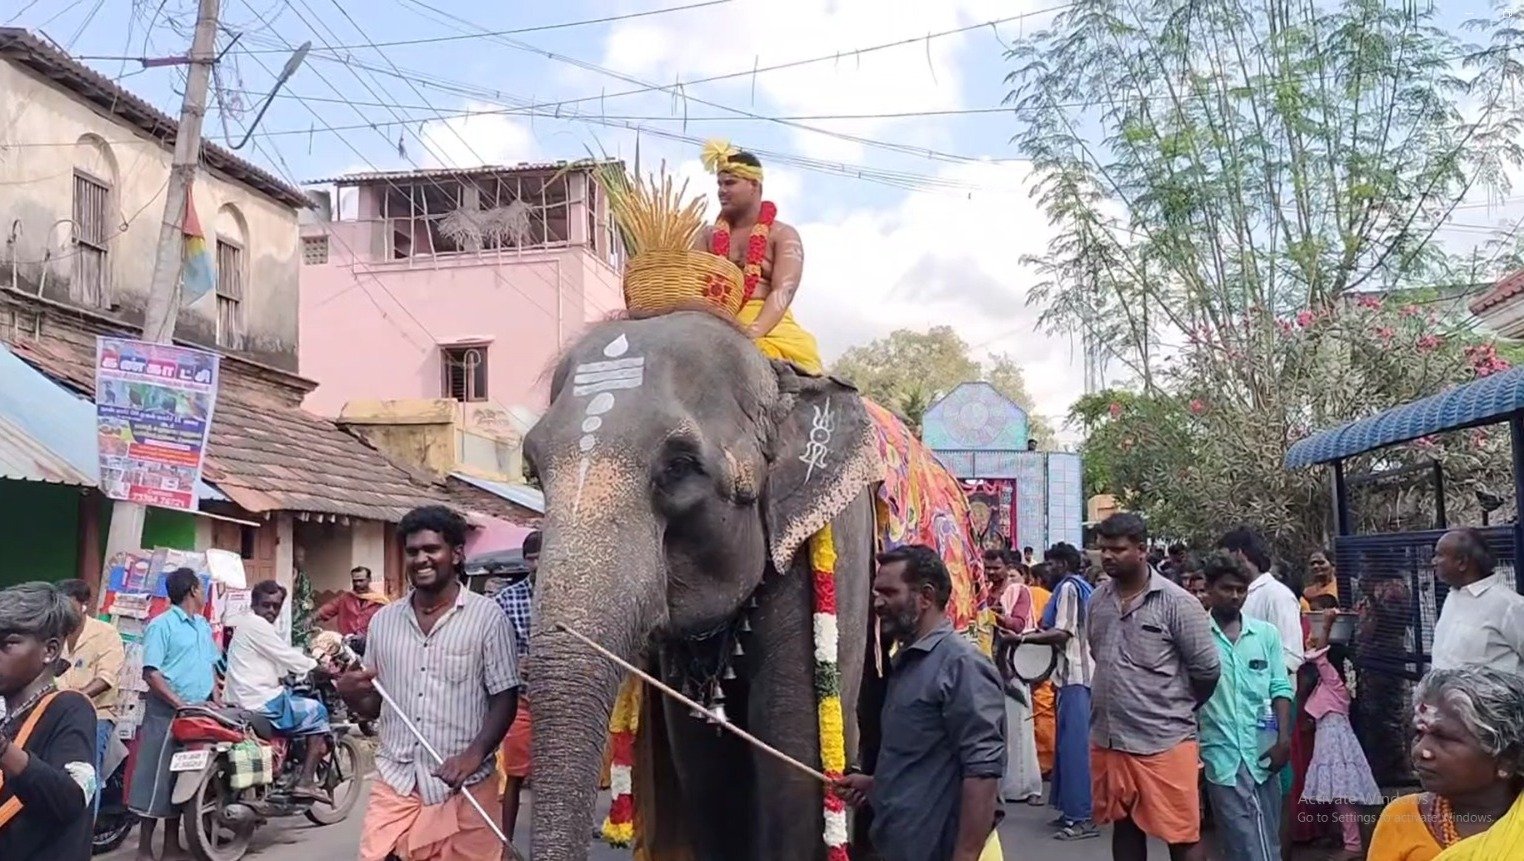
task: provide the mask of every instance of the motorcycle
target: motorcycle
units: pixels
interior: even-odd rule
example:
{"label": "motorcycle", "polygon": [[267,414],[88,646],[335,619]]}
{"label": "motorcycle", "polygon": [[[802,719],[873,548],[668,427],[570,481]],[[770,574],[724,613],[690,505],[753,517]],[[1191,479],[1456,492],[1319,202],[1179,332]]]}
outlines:
{"label": "motorcycle", "polygon": [[115,850],[126,840],[138,820],[127,808],[124,788],[127,764],[126,756],[120,758],[112,772],[101,786],[100,806],[95,818],[92,840],[92,855],[101,855]]}
{"label": "motorcycle", "polygon": [[[323,675],[285,681],[292,694],[317,699],[329,708],[331,730],[325,737],[328,749],[316,772],[317,784],[330,796],[327,802],[299,797],[295,792],[311,738],[289,738],[277,734],[269,721],[259,714],[235,709],[200,706],[180,710],[171,725],[171,733],[181,748],[172,756],[170,770],[175,776],[173,803],[183,806],[182,818],[186,846],[199,861],[240,861],[248,851],[254,830],[272,818],[302,816],[319,826],[338,824],[352,812],[363,789],[363,757],[350,734],[354,727],[346,718],[330,677]],[[259,785],[236,787],[232,748],[252,737],[270,750],[270,782]]]}

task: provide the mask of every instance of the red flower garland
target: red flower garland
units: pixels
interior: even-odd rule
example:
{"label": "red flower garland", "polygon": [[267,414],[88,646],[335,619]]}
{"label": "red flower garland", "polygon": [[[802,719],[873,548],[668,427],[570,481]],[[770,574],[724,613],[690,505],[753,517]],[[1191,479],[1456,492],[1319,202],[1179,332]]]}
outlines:
{"label": "red flower garland", "polygon": [[[758,220],[749,234],[744,268],[744,301],[751,301],[760,282],[770,231],[777,214],[777,207],[772,202],[764,201],[761,205]],[[712,234],[711,248],[712,254],[729,259],[731,245],[731,225],[722,218],[717,221]]]}

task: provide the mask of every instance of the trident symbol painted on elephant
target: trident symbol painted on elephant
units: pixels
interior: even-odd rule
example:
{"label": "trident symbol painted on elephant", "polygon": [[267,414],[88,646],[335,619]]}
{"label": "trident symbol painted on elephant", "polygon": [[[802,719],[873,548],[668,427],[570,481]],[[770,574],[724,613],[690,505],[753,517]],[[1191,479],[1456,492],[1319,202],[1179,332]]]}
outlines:
{"label": "trident symbol painted on elephant", "polygon": [[830,400],[815,407],[812,422],[805,450],[799,460],[808,466],[805,482],[810,480],[816,467],[824,469],[834,428],[835,417],[831,410]]}

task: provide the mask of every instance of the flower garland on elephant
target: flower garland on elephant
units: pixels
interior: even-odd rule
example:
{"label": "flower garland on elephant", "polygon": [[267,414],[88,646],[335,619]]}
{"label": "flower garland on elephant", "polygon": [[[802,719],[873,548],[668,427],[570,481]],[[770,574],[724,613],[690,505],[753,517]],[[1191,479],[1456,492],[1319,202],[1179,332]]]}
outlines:
{"label": "flower garland on elephant", "polygon": [[[828,523],[809,540],[809,553],[813,592],[813,637],[821,770],[833,781],[842,777],[846,768],[845,737],[840,689],[836,580],[837,555],[832,528]],[[611,718],[612,752],[610,774],[612,801],[609,814],[602,827],[603,838],[612,845],[626,848],[634,840],[633,753],[641,703],[642,684],[632,676],[622,686]],[[849,861],[845,802],[828,788],[823,788],[824,838],[828,861]]]}

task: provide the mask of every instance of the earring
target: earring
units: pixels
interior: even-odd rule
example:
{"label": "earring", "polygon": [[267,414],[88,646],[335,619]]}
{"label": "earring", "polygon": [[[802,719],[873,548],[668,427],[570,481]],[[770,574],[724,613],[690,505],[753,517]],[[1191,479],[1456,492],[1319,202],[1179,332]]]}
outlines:
{"label": "earring", "polygon": [[1501,779],[1505,780],[1513,776],[1505,769],[1499,769],[1497,772],[1497,776]]}

